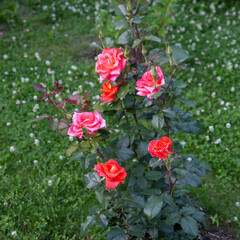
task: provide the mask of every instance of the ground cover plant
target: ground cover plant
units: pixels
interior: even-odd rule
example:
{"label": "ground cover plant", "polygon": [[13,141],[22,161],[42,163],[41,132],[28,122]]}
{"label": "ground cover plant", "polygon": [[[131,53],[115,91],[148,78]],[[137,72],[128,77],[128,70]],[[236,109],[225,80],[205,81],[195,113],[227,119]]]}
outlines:
{"label": "ground cover plant", "polygon": [[[0,171],[2,183],[1,188],[1,238],[15,237],[21,239],[45,239],[50,236],[55,239],[74,239],[80,236],[80,225],[85,220],[87,213],[86,204],[96,197],[90,193],[83,191],[84,184],[82,172],[79,167],[79,163],[74,161],[68,164],[69,160],[65,155],[64,149],[71,143],[63,141],[60,136],[47,130],[44,123],[30,124],[26,119],[32,119],[48,110],[37,102],[37,95],[30,86],[40,81],[54,87],[53,79],[61,80],[62,84],[72,94],[80,84],[83,90],[90,86],[94,97],[99,94],[99,84],[94,69],[93,59],[96,54],[94,49],[88,47],[89,39],[94,39],[96,35],[93,18],[95,10],[99,12],[99,4],[93,5],[87,13],[89,20],[74,10],[82,6],[69,2],[69,6],[65,7],[68,11],[61,11],[61,4],[57,5],[55,11],[49,0],[47,4],[29,1],[29,5],[25,2],[11,8],[11,16],[4,13],[4,20],[0,25],[1,63],[1,136]],[[190,2],[179,1],[174,16],[175,20],[180,19],[187,19],[176,22],[166,35],[172,44],[181,43],[193,58],[187,61],[191,72],[185,71],[181,78],[187,83],[191,89],[186,91],[186,98],[194,101],[196,108],[192,113],[200,114],[197,118],[201,119],[207,127],[214,126],[209,128],[210,132],[197,139],[183,135],[179,136],[184,146],[183,151],[189,152],[193,151],[199,156],[201,161],[209,163],[214,170],[212,175],[207,180],[199,196],[204,201],[211,211],[213,222],[220,220],[233,222],[239,227],[239,193],[235,190],[238,185],[237,158],[239,154],[238,145],[237,117],[239,113],[239,84],[237,80],[239,55],[237,50],[238,34],[239,30],[236,23],[239,18],[239,6],[235,3],[214,2],[214,5],[198,2]],[[94,228],[87,238],[97,239],[105,239],[105,231]],[[214,192],[212,199],[208,193],[209,187]],[[205,19],[203,11],[209,15],[211,20]],[[205,155],[205,148],[211,153],[211,157]],[[212,41],[211,51],[206,47]],[[196,27],[200,22],[203,29]],[[218,45],[212,38],[218,38]],[[196,40],[192,33],[192,28],[195,32]],[[198,57],[197,64],[192,61]],[[216,31],[217,23],[221,27]],[[210,141],[204,140],[209,135]],[[220,116],[217,110],[222,110]],[[197,91],[199,98],[195,97]],[[5,5],[1,9],[9,7]],[[53,14],[57,15],[56,19]]]}

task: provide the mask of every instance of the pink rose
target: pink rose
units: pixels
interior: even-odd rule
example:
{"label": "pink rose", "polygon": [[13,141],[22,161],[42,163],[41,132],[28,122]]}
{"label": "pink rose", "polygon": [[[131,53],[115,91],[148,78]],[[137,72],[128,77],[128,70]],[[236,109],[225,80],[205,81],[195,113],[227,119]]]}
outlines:
{"label": "pink rose", "polygon": [[161,86],[165,84],[164,77],[160,67],[156,67],[157,75],[156,79],[155,80],[155,86],[154,84],[154,80],[152,76],[152,70],[145,72],[141,79],[136,82],[136,85],[137,95],[141,96],[145,96],[150,99],[154,99],[152,97],[154,94],[155,93],[160,91],[161,87]]}
{"label": "pink rose", "polygon": [[98,60],[96,63],[95,71],[96,73],[100,73],[100,81],[103,81],[107,79],[112,81],[116,81],[116,80],[119,76],[124,68],[126,64],[126,59],[124,56],[124,52],[121,50],[116,48],[108,49],[110,48],[105,48],[102,53],[98,55]]}
{"label": "pink rose", "polygon": [[94,135],[96,131],[102,128],[106,128],[106,124],[105,121],[98,112],[93,112],[95,113],[90,112],[86,112],[78,113],[75,112],[72,119],[72,126],[69,128],[68,133],[69,136],[82,138],[83,134],[82,129],[83,127],[87,129],[87,133]]}

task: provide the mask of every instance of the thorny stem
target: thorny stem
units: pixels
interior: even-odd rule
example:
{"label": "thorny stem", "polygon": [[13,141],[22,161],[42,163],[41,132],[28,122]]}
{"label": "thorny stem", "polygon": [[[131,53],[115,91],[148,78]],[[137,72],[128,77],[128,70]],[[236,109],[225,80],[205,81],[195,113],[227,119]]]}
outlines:
{"label": "thorny stem", "polygon": [[177,68],[177,65],[173,71],[173,67],[171,65],[171,77],[169,83],[167,87],[167,90],[169,88],[173,78],[173,75]]}
{"label": "thorny stem", "polygon": [[169,137],[169,122],[166,122],[167,133],[167,137]]}
{"label": "thorny stem", "polygon": [[104,161],[104,157],[100,152],[98,147],[96,150],[96,151],[99,157]]}
{"label": "thorny stem", "polygon": [[[138,121],[135,113],[133,113],[134,119],[136,123],[137,125],[138,123]],[[143,139],[141,134],[141,130],[139,129],[140,140],[142,140]]]}
{"label": "thorny stem", "polygon": [[170,195],[173,196],[174,188],[175,185],[178,179],[179,178],[176,178],[172,185],[172,189],[171,190]]}

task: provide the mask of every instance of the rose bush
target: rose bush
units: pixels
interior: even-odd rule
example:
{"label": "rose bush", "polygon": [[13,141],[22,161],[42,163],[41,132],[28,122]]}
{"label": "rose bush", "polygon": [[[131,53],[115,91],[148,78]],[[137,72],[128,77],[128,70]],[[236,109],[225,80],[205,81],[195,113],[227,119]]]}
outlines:
{"label": "rose bush", "polygon": [[[201,122],[192,119],[192,113],[182,111],[179,103],[184,104],[189,107],[194,107],[194,103],[182,97],[187,84],[179,80],[175,72],[186,67],[183,62],[189,57],[187,52],[177,46],[168,46],[160,53],[161,41],[160,37],[149,34],[149,23],[144,22],[144,11],[148,5],[147,1],[126,0],[126,4],[120,4],[114,8],[119,20],[114,25],[116,29],[121,31],[118,40],[118,44],[124,46],[125,51],[116,48],[108,48],[114,41],[108,38],[103,39],[100,33],[100,39],[103,49],[96,43],[90,44],[101,49],[102,53],[98,55],[95,71],[100,74],[100,81],[108,80],[101,89],[102,94],[99,100],[104,101],[92,104],[90,92],[83,96],[79,93],[63,99],[59,92],[63,90],[55,80],[56,89],[51,91],[40,84],[35,84],[34,89],[43,93],[39,98],[46,103],[51,104],[62,113],[64,118],[60,119],[50,115],[44,114],[34,121],[48,119],[49,126],[53,131],[57,129],[62,131],[63,136],[76,136],[76,141],[66,150],[66,154],[71,157],[70,161],[78,161],[85,174],[86,188],[94,190],[97,198],[97,203],[89,207],[89,214],[86,219],[81,225],[81,236],[86,235],[91,227],[97,224],[101,227],[110,230],[107,236],[107,240],[122,239],[194,239],[200,236],[198,225],[205,220],[205,216],[187,190],[188,186],[195,187],[201,186],[201,177],[206,177],[206,171],[211,169],[191,154],[182,153],[182,145],[174,139],[179,131],[198,135],[204,132],[205,128]],[[57,94],[61,97],[57,103],[52,97]],[[151,46],[148,51],[144,46]],[[101,183],[106,178],[106,184]],[[108,129],[104,119],[108,122]]]}

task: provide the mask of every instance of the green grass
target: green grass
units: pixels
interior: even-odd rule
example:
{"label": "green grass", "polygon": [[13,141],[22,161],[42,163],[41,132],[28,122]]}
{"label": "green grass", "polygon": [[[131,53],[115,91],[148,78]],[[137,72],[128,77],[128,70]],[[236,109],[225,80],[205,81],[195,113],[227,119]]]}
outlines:
{"label": "green grass", "polygon": [[[68,164],[69,159],[65,154],[65,150],[71,143],[68,138],[62,138],[60,133],[52,132],[47,128],[47,122],[30,123],[36,116],[46,112],[56,114],[50,106],[33,99],[40,94],[33,90],[32,85],[36,83],[44,83],[53,87],[53,79],[61,80],[65,90],[69,89],[69,94],[76,90],[78,86],[82,84],[84,92],[91,88],[93,96],[99,95],[99,85],[94,69],[94,62],[95,50],[88,46],[98,35],[95,28],[93,5],[84,15],[61,10],[60,1],[55,6],[56,20],[52,20],[52,12],[50,0],[42,3],[38,9],[37,1],[31,0],[20,4],[16,11],[11,5],[11,15],[5,15],[1,18],[0,29],[1,34],[0,39],[0,110],[1,114],[0,123],[0,167],[1,184],[0,189],[0,239],[9,239],[14,231],[18,232],[16,239],[80,239],[80,226],[87,214],[87,208],[94,203],[95,197],[92,192],[84,188],[84,173],[81,169],[79,162],[72,162]],[[209,214],[213,216],[217,213],[220,220],[232,223],[236,230],[239,229],[240,223],[232,220],[236,215],[240,220],[240,208],[234,204],[240,202],[239,183],[240,164],[239,160],[240,152],[239,148],[240,138],[239,127],[240,101],[239,92],[240,84],[238,80],[239,68],[234,65],[239,63],[239,40],[240,30],[237,23],[239,19],[239,3],[233,2],[216,9],[216,13],[211,13],[207,3],[198,2],[194,4],[186,0],[180,0],[174,14],[177,23],[168,29],[167,40],[173,45],[179,42],[184,49],[188,50],[192,57],[188,62],[188,69],[182,72],[176,72],[176,78],[190,83],[185,97],[195,102],[196,109],[188,111],[196,114],[196,118],[202,120],[207,127],[214,126],[214,131],[196,137],[191,135],[181,134],[173,136],[179,140],[187,143],[184,147],[183,152],[193,152],[203,161],[209,164],[214,169],[204,181],[204,186],[195,193]],[[105,239],[105,233],[104,229],[94,228],[85,239]],[[34,104],[39,104],[39,109],[33,113]],[[40,62],[35,56],[36,51],[40,54]],[[34,145],[35,138],[39,140],[39,146]],[[95,88],[90,87],[89,82],[95,83]],[[46,11],[42,8],[45,4],[49,6]],[[54,75],[48,73],[49,69],[54,70]],[[214,142],[221,137],[220,145]],[[15,152],[10,152],[11,145],[15,148]],[[71,1],[72,5],[79,7],[75,1]],[[226,128],[227,123],[231,123],[231,128]],[[105,31],[111,31],[111,27],[106,27]],[[46,60],[50,61],[50,66],[46,65]],[[1,5],[2,9],[6,9],[6,5]],[[4,60],[5,53],[9,58]],[[34,137],[30,137],[30,133],[34,133]],[[78,70],[72,69],[73,64]],[[28,78],[28,83],[22,80]],[[231,91],[233,86],[236,91]],[[205,140],[208,135],[210,140]],[[19,100],[21,104],[15,104]],[[216,96],[212,97],[214,91]],[[222,106],[221,100],[225,102]]]}

